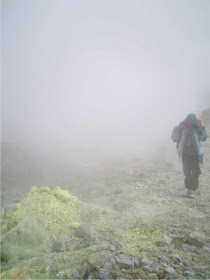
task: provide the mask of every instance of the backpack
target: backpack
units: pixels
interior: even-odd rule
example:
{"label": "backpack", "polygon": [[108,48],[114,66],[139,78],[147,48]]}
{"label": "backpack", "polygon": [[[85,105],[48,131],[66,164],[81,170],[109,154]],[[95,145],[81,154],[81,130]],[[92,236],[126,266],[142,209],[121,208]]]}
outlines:
{"label": "backpack", "polygon": [[180,126],[175,126],[177,127],[174,127],[171,137],[172,140],[177,143],[180,141],[181,137],[181,130]]}

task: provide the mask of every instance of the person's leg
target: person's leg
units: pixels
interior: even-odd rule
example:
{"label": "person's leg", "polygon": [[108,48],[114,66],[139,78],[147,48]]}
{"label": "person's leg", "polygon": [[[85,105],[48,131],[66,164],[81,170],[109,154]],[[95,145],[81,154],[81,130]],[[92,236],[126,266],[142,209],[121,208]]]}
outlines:
{"label": "person's leg", "polygon": [[187,190],[191,190],[191,184],[192,178],[191,180],[192,174],[191,165],[189,156],[188,156],[184,154],[183,153],[182,158],[183,170],[185,177],[184,181],[185,187]]}
{"label": "person's leg", "polygon": [[185,175],[185,177],[184,181],[185,187],[187,190],[191,190],[190,186],[191,188],[191,175]]}
{"label": "person's leg", "polygon": [[191,186],[193,191],[196,191],[198,189],[199,185],[199,176],[201,173],[199,160],[196,156],[194,157],[193,157],[191,162],[192,166],[192,179]]}

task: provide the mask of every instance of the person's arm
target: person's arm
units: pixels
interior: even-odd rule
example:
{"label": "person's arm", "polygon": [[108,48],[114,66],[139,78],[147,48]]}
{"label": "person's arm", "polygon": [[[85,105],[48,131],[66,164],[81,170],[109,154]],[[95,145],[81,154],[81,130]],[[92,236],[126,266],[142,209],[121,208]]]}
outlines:
{"label": "person's arm", "polygon": [[198,133],[199,141],[204,142],[207,138],[207,132],[204,126],[200,126],[198,130]]}

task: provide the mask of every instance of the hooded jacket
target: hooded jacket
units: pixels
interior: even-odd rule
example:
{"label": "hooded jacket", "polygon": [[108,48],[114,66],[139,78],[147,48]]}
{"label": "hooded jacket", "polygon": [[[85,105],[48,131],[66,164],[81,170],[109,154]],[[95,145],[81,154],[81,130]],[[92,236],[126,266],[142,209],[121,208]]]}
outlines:
{"label": "hooded jacket", "polygon": [[195,114],[189,114],[183,122],[181,122],[179,126],[174,129],[171,138],[173,141],[177,143],[177,150],[180,158],[182,156],[183,152],[186,152],[185,147],[188,137],[190,137],[192,142],[192,145],[191,152],[188,148],[187,153],[196,154],[199,160],[202,162],[203,154],[203,150],[200,144],[200,141],[205,141],[207,137],[207,134],[204,126],[202,126],[199,124]]}

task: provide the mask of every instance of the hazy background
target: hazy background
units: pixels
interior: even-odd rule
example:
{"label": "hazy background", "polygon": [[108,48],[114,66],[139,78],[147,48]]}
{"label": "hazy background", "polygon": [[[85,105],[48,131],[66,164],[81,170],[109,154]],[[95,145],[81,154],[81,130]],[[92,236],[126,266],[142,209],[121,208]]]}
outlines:
{"label": "hazy background", "polygon": [[1,0],[1,25],[2,113],[1,117],[2,141],[15,144],[38,158],[50,158],[55,160],[72,161],[83,159],[90,160],[103,160],[114,156],[147,156],[161,147],[167,147],[167,153],[172,149],[175,153],[175,147],[170,138],[172,128],[190,113],[197,113],[210,106],[210,54],[210,0],[90,0]]}

